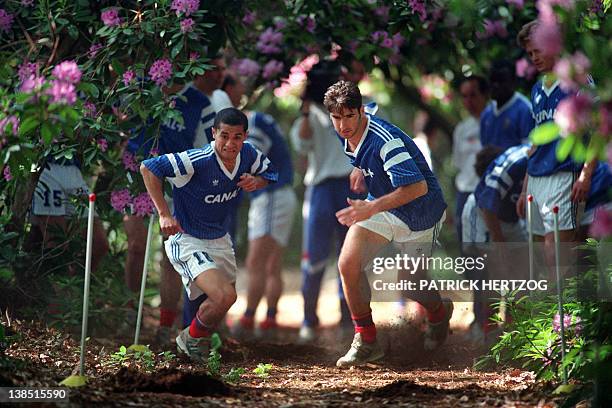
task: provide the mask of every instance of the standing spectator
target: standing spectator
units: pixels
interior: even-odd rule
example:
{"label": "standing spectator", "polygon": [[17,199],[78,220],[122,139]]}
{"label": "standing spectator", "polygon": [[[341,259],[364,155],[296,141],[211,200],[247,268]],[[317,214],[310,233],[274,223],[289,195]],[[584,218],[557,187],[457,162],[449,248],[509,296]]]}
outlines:
{"label": "standing spectator", "polygon": [[489,81],[492,100],[482,113],[480,121],[480,137],[482,146],[493,145],[505,150],[509,147],[528,142],[528,137],[534,125],[530,101],[516,90],[517,83],[514,65],[508,61],[503,60],[494,62],[490,70]]}
{"label": "standing spectator", "polygon": [[459,171],[455,179],[455,185],[457,190],[455,220],[458,240],[462,241],[462,226],[461,217],[466,199],[474,190],[480,180],[476,174],[474,168],[476,154],[481,150],[480,135],[480,116],[486,105],[488,97],[488,84],[485,78],[474,75],[463,80],[459,88],[463,105],[470,115],[461,121],[455,128],[453,134],[452,163]]}

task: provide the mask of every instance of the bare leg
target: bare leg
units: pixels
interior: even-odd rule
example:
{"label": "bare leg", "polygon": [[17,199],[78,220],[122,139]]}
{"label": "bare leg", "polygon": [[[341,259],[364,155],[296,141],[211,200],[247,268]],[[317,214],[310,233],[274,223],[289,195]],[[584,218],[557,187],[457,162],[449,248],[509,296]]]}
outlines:
{"label": "bare leg", "polygon": [[249,248],[246,263],[249,277],[247,295],[247,309],[254,312],[258,306],[266,288],[267,274],[266,268],[272,251],[276,242],[271,237],[267,235],[256,239],[249,241]]}
{"label": "bare leg", "polygon": [[228,278],[226,274],[219,270],[215,269],[210,269],[199,275],[195,280],[195,285],[207,295],[207,299],[200,305],[197,315],[198,320],[206,327],[212,329],[222,320],[229,309],[235,302],[237,297],[234,284]]}
{"label": "bare leg", "polygon": [[135,293],[139,291],[141,283],[145,249],[146,245],[147,230],[142,217],[126,215],[123,220],[124,227],[127,237],[128,248],[125,266],[125,279],[127,287],[130,291]]}
{"label": "bare leg", "polygon": [[268,309],[272,308],[276,309],[278,302],[283,290],[282,269],[282,261],[284,248],[274,241],[274,246],[269,256],[266,269],[267,277],[266,290],[265,292]]}
{"label": "bare leg", "polygon": [[182,283],[180,275],[175,271],[170,262],[165,251],[162,251],[161,270],[160,295],[161,299],[160,308],[168,310],[177,311],[182,289]]}

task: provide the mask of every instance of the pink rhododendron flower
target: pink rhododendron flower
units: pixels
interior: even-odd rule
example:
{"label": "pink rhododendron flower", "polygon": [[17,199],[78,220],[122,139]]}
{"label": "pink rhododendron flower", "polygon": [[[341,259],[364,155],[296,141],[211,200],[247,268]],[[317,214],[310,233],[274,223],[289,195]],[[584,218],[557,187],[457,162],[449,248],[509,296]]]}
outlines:
{"label": "pink rhododendron flower", "polygon": [[390,6],[380,6],[374,9],[374,14],[378,16],[383,23],[385,23],[388,21],[389,17]]}
{"label": "pink rhododendron flower", "polygon": [[136,196],[133,200],[133,209],[134,215],[141,216],[145,216],[153,213],[155,209],[154,203],[152,201],[148,193],[144,192]]}
{"label": "pink rhododendron flower", "polygon": [[134,155],[128,151],[127,150],[123,152],[122,158],[122,162],[126,170],[136,172],[139,170],[139,165],[135,159]]}
{"label": "pink rhododendron flower", "polygon": [[90,101],[84,103],[83,108],[84,109],[83,114],[86,117],[94,118],[96,115],[97,111],[96,107],[94,103]]}
{"label": "pink rhododendron flower", "polygon": [[[560,333],[561,331],[561,321],[560,316],[557,312],[554,317],[552,325],[555,332]],[[564,314],[563,322],[564,328],[566,331],[570,328],[572,320],[572,316],[567,314]]]}
{"label": "pink rhododendron flower", "polygon": [[151,148],[150,151],[150,156],[155,157],[157,157],[159,154],[159,149],[157,148]]}
{"label": "pink rhododendron flower", "polygon": [[252,25],[256,20],[256,14],[255,12],[247,11],[244,16],[242,20],[242,22],[246,25]]}
{"label": "pink rhododendron flower", "polygon": [[395,34],[394,34],[392,38],[393,44],[394,47],[398,48],[402,46],[405,41],[404,37],[399,32]]}
{"label": "pink rhododendron flower", "polygon": [[34,2],[34,0],[21,0],[21,5],[25,7],[29,7],[33,6]]}
{"label": "pink rhododendron flower", "polygon": [[[612,101],[608,102],[600,105],[599,112],[599,121],[600,125],[598,130],[601,135],[609,135],[612,131]],[[612,142],[608,146],[608,158],[611,168],[612,166]]]}
{"label": "pink rhododendron flower", "polygon": [[180,28],[182,33],[185,33],[193,31],[194,24],[195,24],[193,19],[191,18],[186,18],[180,22]]}
{"label": "pink rhododendron flower", "polygon": [[190,51],[189,57],[190,61],[196,61],[200,58],[200,54],[198,52],[192,51],[191,53]]}
{"label": "pink rhododendron flower", "polygon": [[10,115],[0,119],[0,135],[8,135],[10,131],[11,134],[15,136],[18,134],[20,121],[18,117]]}
{"label": "pink rhododendron flower", "polygon": [[13,22],[14,16],[3,9],[0,9],[0,32],[4,31],[8,33],[11,29],[12,24]]}
{"label": "pink rhododendron flower", "polygon": [[159,59],[153,63],[149,71],[150,78],[159,86],[167,85],[166,84],[172,75],[172,66],[171,62],[167,59]]}
{"label": "pink rhododendron flower", "polygon": [[52,80],[51,83],[51,87],[47,90],[47,94],[51,97],[50,101],[53,103],[71,105],[75,103],[77,98],[75,86],[71,83],[59,80]]}
{"label": "pink rhododendron flower", "polygon": [[108,141],[105,139],[98,139],[97,142],[98,148],[99,148],[101,152],[106,152],[108,148]]}
{"label": "pink rhododendron flower", "polygon": [[514,5],[516,8],[521,9],[523,8],[524,4],[524,0],[508,0],[505,2],[509,5]]}
{"label": "pink rhododendron flower", "polygon": [[559,79],[561,88],[567,92],[576,91],[580,85],[584,85],[588,84],[588,72],[591,66],[589,59],[582,53],[579,51],[569,57],[560,59],[555,65],[554,71],[558,78]]}
{"label": "pink rhododendron flower", "polygon": [[425,4],[425,0],[408,0],[408,4],[411,9],[413,14],[417,14],[419,17],[421,21],[425,21],[427,17],[426,9]]}
{"label": "pink rhododendron flower", "polygon": [[258,75],[261,69],[260,64],[253,60],[248,58],[238,60],[234,65],[234,68],[238,74],[238,75],[243,76],[250,77]]}
{"label": "pink rhododendron flower", "polygon": [[280,46],[279,46],[283,39],[283,34],[274,30],[271,28],[267,28],[259,37],[256,45],[256,49],[264,54],[272,54],[279,53],[281,50]]}
{"label": "pink rhododendron flower", "polygon": [[517,60],[515,64],[516,74],[519,77],[528,79],[532,79],[537,72],[537,70],[533,64],[526,58],[522,58]]}
{"label": "pink rhododendron flower", "polygon": [[118,190],[111,192],[111,196],[110,201],[111,201],[111,205],[116,211],[120,212],[124,212],[127,206],[131,204],[132,200],[132,196],[127,188],[126,189]]}
{"label": "pink rhododendron flower", "polygon": [[68,60],[62,62],[54,67],[52,73],[57,80],[65,82],[72,84],[79,84],[82,74],[77,65],[74,61]]}
{"label": "pink rhododendron flower", "polygon": [[372,40],[375,42],[381,42],[388,38],[388,33],[385,31],[377,31],[371,34],[371,36]]}
{"label": "pink rhododendron flower", "polygon": [[281,17],[276,17],[274,20],[274,26],[276,31],[280,31],[286,27],[287,23],[285,19]]}
{"label": "pink rhododendron flower", "polygon": [[106,10],[101,13],[101,19],[104,24],[105,25],[111,27],[120,25],[122,22],[122,20],[119,15],[119,9],[115,7]]}
{"label": "pink rhododendron flower", "polygon": [[186,16],[190,16],[191,14],[195,12],[199,9],[200,1],[198,0],[173,0],[171,5],[171,9],[175,11],[177,16],[182,13]]}
{"label": "pink rhododendron flower", "polygon": [[95,57],[100,50],[104,48],[104,46],[103,45],[99,43],[95,43],[90,46],[88,53],[90,57]]}
{"label": "pink rhododendron flower", "polygon": [[265,79],[270,79],[274,77],[283,71],[284,65],[281,61],[274,60],[271,60],[264,66],[262,76]]}
{"label": "pink rhododendron flower", "polygon": [[9,165],[6,165],[4,168],[3,172],[3,176],[5,180],[5,181],[9,181],[13,179],[10,169]]}
{"label": "pink rhododendron flower", "polygon": [[585,130],[589,124],[592,104],[592,99],[583,94],[569,96],[562,100],[557,107],[554,117],[555,123],[559,126],[561,135],[566,136],[570,134],[576,134]]}
{"label": "pink rhododendron flower", "polygon": [[312,17],[308,16],[299,16],[296,20],[298,24],[306,29],[306,31],[311,32],[309,33],[314,33],[316,27],[316,23],[314,19]]}
{"label": "pink rhododendron flower", "polygon": [[122,80],[125,86],[129,86],[130,83],[134,80],[136,76],[134,71],[132,70],[128,70],[126,71],[125,71],[122,77]]}
{"label": "pink rhododendron flower", "polygon": [[45,84],[45,80],[44,77],[38,76],[31,76],[23,81],[19,89],[22,93],[31,93],[38,92],[42,89]]}
{"label": "pink rhododendron flower", "polygon": [[594,218],[589,231],[590,235],[595,238],[604,238],[612,236],[612,211],[601,207],[595,210]]}
{"label": "pink rhododendron flower", "polygon": [[25,61],[19,66],[18,71],[18,76],[21,82],[22,82],[31,77],[36,75],[38,70],[38,64],[36,63],[31,63],[27,61]]}

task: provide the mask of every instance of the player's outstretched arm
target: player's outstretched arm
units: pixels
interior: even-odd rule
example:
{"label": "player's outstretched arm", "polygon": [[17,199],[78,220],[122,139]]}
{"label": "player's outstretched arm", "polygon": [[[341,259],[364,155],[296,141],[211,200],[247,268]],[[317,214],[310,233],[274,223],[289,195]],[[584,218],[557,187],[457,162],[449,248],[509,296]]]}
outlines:
{"label": "player's outstretched arm", "polygon": [[369,218],[377,213],[400,207],[428,193],[428,187],[425,180],[420,181],[409,185],[400,186],[390,193],[382,196],[372,201],[356,200],[347,199],[349,207],[341,210],[336,213],[336,217],[341,224],[349,226],[355,223]]}
{"label": "player's outstretched arm", "polygon": [[163,191],[162,180],[153,173],[143,164],[141,164],[140,169],[147,190],[156,208],[160,218],[160,228],[163,235],[167,236],[175,234],[182,231],[179,223],[171,214],[167,203],[163,195]]}

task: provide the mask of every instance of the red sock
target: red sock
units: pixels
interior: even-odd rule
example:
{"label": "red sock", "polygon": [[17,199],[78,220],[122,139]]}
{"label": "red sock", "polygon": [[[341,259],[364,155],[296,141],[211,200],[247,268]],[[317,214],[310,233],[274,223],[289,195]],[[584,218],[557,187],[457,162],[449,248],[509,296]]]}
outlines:
{"label": "red sock", "polygon": [[192,322],[189,327],[189,335],[194,338],[207,337],[211,336],[212,332],[207,328],[203,325],[203,323],[199,320],[197,314],[192,321]]}
{"label": "red sock", "polygon": [[254,317],[252,316],[243,315],[239,320],[240,324],[243,328],[250,329],[254,328]]}
{"label": "red sock", "polygon": [[160,308],[160,326],[167,327],[172,327],[175,320],[177,314],[176,310],[172,309]]}
{"label": "red sock", "polygon": [[361,316],[351,316],[355,327],[355,332],[360,333],[363,341],[367,343],[372,343],[376,341],[376,327],[372,319],[371,312]]}
{"label": "red sock", "polygon": [[437,308],[433,311],[427,310],[427,317],[429,322],[432,323],[437,323],[442,321],[445,319],[447,311],[442,302],[440,302]]}
{"label": "red sock", "polygon": [[260,328],[264,330],[265,330],[278,327],[278,325],[275,318],[266,318],[265,320],[260,323]]}

